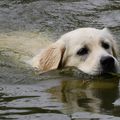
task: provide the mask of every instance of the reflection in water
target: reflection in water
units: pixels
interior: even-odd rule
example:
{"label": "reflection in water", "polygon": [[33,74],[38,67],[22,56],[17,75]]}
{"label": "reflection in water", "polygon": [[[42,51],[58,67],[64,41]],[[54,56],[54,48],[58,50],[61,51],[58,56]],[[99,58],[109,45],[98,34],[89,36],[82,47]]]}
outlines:
{"label": "reflection in water", "polygon": [[116,79],[112,80],[103,81],[95,80],[91,81],[83,80],[63,80],[53,79],[55,80],[50,80],[40,81],[36,84],[27,85],[20,84],[22,85],[0,85],[0,119],[6,119],[8,118],[15,119],[19,118],[23,120],[26,119],[37,119],[41,118],[48,119],[50,114],[51,119],[49,120],[54,120],[58,117],[62,120],[69,120],[72,118],[87,118],[87,120],[89,120],[93,118],[102,118],[101,120],[104,118],[107,120],[110,118],[114,120],[118,120],[120,119],[114,116],[120,116],[120,107],[118,106],[114,106],[113,103],[119,96],[117,93],[118,93],[118,82]]}
{"label": "reflection in water", "polygon": [[[97,113],[108,114],[112,115],[113,114],[117,114],[117,116],[120,116],[119,112],[120,108],[115,107],[113,104],[114,101],[119,97],[118,93],[118,82],[120,81],[113,79],[115,80],[110,80],[96,81],[98,80],[91,81],[73,80],[66,80],[61,82],[61,85],[50,89],[50,92],[60,100],[64,103],[65,103],[65,107],[63,111],[68,114],[70,114],[74,113],[78,111],[85,111],[93,113]],[[115,110],[116,109],[118,110]]]}

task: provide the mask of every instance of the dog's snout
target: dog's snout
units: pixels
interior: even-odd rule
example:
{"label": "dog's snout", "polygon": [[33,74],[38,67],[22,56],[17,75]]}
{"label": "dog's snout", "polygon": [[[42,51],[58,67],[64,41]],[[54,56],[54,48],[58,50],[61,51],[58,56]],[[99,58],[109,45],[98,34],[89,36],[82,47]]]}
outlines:
{"label": "dog's snout", "polygon": [[110,57],[110,56],[106,57],[102,57],[100,61],[100,62],[102,66],[113,66],[114,64],[114,58]]}
{"label": "dog's snout", "polygon": [[102,57],[100,61],[100,63],[104,72],[114,72],[115,70],[115,61],[113,57],[109,56],[104,56],[106,57]]}

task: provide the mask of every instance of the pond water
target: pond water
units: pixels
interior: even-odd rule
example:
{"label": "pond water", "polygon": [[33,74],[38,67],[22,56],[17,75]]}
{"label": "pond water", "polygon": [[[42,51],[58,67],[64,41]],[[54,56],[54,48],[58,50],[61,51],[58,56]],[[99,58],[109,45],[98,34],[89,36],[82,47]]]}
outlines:
{"label": "pond water", "polygon": [[120,0],[53,0],[1,0],[0,3],[0,120],[5,120],[62,120],[120,120],[120,82],[118,77],[113,77],[99,78],[92,79],[88,77],[80,77],[75,73],[71,75],[67,74],[61,74],[60,70],[51,71],[47,73],[41,74],[37,71],[33,70],[26,62],[36,54],[41,48],[54,41],[55,41],[64,33],[80,27],[92,27],[101,28],[108,27],[114,35],[118,43],[118,47],[120,44]]}

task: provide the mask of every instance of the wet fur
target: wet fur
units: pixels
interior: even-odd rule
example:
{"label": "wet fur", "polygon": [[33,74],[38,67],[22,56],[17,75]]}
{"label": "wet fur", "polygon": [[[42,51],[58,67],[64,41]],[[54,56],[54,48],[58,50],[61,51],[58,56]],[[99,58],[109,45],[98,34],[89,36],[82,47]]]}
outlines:
{"label": "wet fur", "polygon": [[[111,56],[115,59],[116,65],[116,67],[118,67],[117,54],[117,47],[116,43],[111,34],[107,28],[105,28],[101,30],[93,28],[81,28],[67,33],[63,35],[60,39],[43,50],[36,56],[32,59],[32,66],[42,71],[48,71],[54,69],[58,69],[59,67],[74,66],[86,73],[91,74],[99,74],[100,72],[100,68],[101,66],[99,64],[100,57],[105,56]],[[81,57],[80,57],[76,55],[76,51],[84,45],[85,45],[89,46],[92,52],[90,53],[93,53],[87,56]],[[109,42],[110,46],[111,46],[110,50],[105,50],[101,47],[100,42],[103,40]]]}

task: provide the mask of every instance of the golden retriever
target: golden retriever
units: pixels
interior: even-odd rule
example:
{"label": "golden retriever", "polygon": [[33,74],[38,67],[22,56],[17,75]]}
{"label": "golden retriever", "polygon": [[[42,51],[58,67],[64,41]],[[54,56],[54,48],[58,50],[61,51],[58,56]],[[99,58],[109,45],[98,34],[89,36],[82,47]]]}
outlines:
{"label": "golden retriever", "polygon": [[62,36],[59,40],[54,43],[53,43],[46,48],[42,50],[39,54],[32,59],[32,66],[37,68],[41,70],[42,71],[48,71],[54,69],[61,68],[69,66],[73,66],[88,74],[95,75],[111,72],[117,72],[118,70],[118,66],[119,66],[117,58],[117,48],[116,43],[108,29],[106,28],[99,30],[101,29],[91,28],[80,28],[73,31],[67,33]]}

